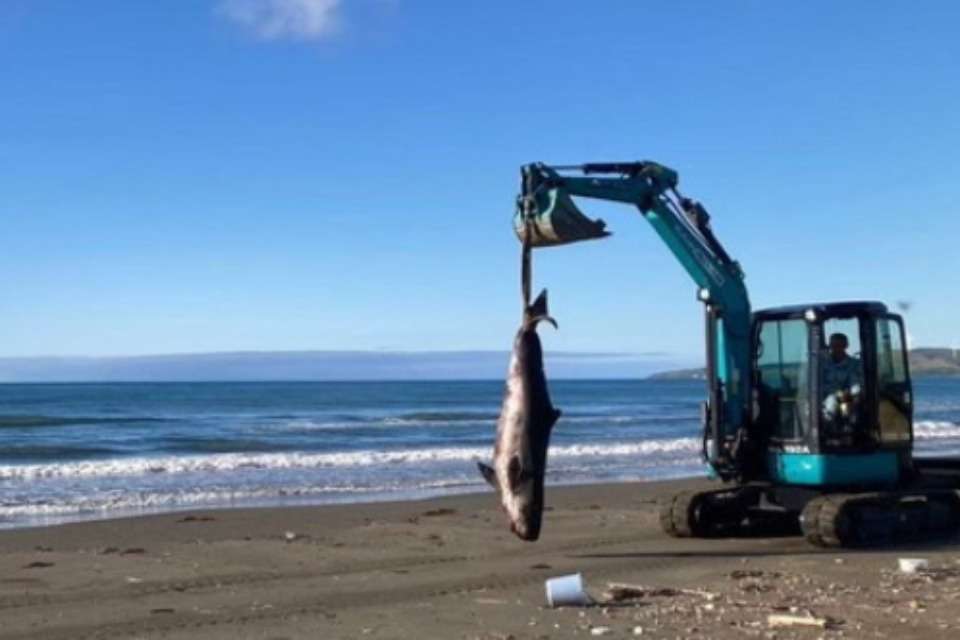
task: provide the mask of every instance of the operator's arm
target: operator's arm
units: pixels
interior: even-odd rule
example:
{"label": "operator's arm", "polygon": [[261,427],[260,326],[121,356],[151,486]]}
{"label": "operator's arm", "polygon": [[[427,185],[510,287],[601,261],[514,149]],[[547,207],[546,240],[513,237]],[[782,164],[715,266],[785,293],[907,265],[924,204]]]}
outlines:
{"label": "operator's arm", "polygon": [[863,365],[861,360],[856,358],[850,357],[848,360],[848,381],[850,392],[855,395],[859,394],[863,385]]}

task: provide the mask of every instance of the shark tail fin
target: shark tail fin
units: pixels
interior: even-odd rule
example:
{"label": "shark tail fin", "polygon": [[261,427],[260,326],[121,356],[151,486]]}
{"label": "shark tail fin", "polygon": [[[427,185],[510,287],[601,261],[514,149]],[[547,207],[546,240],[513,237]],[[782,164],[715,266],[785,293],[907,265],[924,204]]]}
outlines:
{"label": "shark tail fin", "polygon": [[541,321],[546,321],[552,325],[555,329],[558,328],[557,322],[549,315],[547,297],[547,290],[543,289],[531,305],[525,309],[524,320],[525,327],[532,330]]}

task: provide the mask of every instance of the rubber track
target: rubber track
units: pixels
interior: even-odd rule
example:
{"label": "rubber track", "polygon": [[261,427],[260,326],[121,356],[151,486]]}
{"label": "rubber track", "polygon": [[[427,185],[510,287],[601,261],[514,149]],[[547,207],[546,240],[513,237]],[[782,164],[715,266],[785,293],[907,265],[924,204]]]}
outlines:
{"label": "rubber track", "polygon": [[[684,491],[674,495],[669,502],[662,506],[660,512],[660,521],[663,531],[669,535],[680,538],[696,537],[703,538],[710,537],[717,531],[736,529],[741,519],[746,516],[746,511],[736,513],[736,521],[714,521],[702,522],[698,521],[698,509],[704,508],[709,517],[718,517],[726,506],[722,502],[737,501],[743,496],[748,495],[756,489],[747,485],[707,491]],[[721,496],[726,496],[717,503],[712,500]]]}
{"label": "rubber track", "polygon": [[[960,524],[960,500],[955,493],[943,491],[922,493],[904,492],[824,495],[811,500],[803,510],[802,525],[805,538],[814,545],[826,548],[845,547],[867,547],[884,544],[909,542],[954,532]],[[862,516],[869,510],[887,511],[891,517],[902,510],[907,517],[906,509],[917,510],[916,501],[923,498],[925,511],[919,521],[925,523],[931,521],[936,509],[947,508],[951,516],[936,529],[921,528],[917,531],[905,533],[896,529],[895,523],[902,518],[890,518],[890,527],[881,535],[860,525]]]}
{"label": "rubber track", "polygon": [[682,538],[687,537],[693,537],[694,533],[691,524],[691,510],[693,501],[701,492],[685,491],[673,495],[666,504],[661,506],[659,516],[662,530],[670,536]]}

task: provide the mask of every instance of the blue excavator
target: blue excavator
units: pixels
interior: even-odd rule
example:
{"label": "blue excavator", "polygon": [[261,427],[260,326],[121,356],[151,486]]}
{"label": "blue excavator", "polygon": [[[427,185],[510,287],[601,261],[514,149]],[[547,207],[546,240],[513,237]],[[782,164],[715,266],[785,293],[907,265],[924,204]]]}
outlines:
{"label": "blue excavator", "polygon": [[678,192],[678,173],[663,165],[647,161],[556,166],[539,163],[523,166],[514,224],[518,237],[534,249],[609,236],[604,221],[589,218],[579,209],[574,197],[635,205],[695,282],[698,300],[704,305],[707,397],[702,410],[704,460],[718,485],[708,490],[683,491],[661,505],[660,520],[665,533],[677,537],[751,536],[792,530],[821,548],[871,546],[951,535],[960,528],[960,459],[913,456],[913,396],[903,319],[880,302],[862,301],[805,304],[752,311],[742,270],[714,235],[706,208]]}

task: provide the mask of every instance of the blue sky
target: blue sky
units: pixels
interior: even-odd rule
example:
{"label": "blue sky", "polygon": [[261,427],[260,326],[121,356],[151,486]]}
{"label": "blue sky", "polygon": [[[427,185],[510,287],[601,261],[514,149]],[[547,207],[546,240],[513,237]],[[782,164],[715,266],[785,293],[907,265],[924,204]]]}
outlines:
{"label": "blue sky", "polygon": [[[518,247],[509,226],[521,163],[653,159],[679,170],[682,190],[708,207],[717,233],[745,269],[754,306],[853,298],[912,301],[909,319],[914,345],[960,344],[957,294],[960,115],[960,6],[955,3],[859,2],[830,3],[456,2],[397,0],[197,0],[193,2],[1,0],[0,16],[0,356],[51,354],[113,355],[246,349],[507,349],[519,318]],[[697,358],[702,350],[701,309],[690,281],[642,219],[630,207],[587,207],[605,218],[616,235],[609,240],[537,252],[536,285],[548,287],[561,331],[543,330],[548,350],[662,352]]]}

